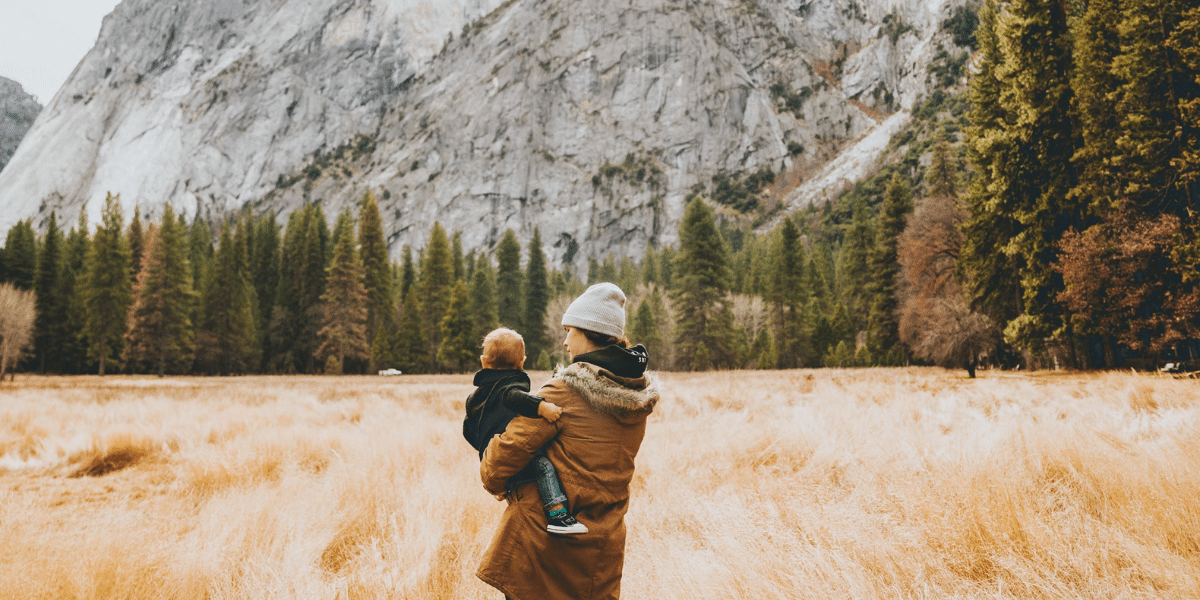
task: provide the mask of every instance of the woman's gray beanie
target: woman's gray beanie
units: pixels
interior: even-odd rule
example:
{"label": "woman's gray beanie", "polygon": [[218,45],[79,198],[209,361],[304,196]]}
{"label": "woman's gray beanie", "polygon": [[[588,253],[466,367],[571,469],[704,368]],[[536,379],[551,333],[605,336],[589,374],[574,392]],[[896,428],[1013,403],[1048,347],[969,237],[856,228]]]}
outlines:
{"label": "woman's gray beanie", "polygon": [[562,325],[566,327],[570,326],[618,338],[624,336],[626,296],[619,287],[611,283],[605,282],[592,285],[569,306],[562,318]]}

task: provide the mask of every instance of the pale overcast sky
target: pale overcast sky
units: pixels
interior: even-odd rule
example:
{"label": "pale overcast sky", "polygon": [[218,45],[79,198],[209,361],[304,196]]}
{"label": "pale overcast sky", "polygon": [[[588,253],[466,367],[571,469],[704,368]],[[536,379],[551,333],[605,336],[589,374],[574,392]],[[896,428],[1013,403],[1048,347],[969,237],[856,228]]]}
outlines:
{"label": "pale overcast sky", "polygon": [[47,104],[81,60],[94,45],[99,33],[103,17],[111,12],[120,0],[0,0],[0,75],[20,83],[27,93],[33,94],[43,106]]}

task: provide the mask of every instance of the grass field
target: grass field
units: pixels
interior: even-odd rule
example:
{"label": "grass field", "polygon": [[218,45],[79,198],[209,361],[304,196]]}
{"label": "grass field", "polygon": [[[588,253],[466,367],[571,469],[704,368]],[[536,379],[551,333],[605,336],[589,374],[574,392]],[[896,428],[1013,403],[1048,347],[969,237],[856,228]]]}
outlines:
{"label": "grass field", "polygon": [[[663,375],[665,394],[651,420],[638,462],[630,513],[623,597],[637,600],[835,598],[1200,598],[1200,388],[1196,382],[1133,374],[983,373],[975,380],[937,369],[871,369]],[[0,598],[323,598],[502,598],[472,576],[503,507],[479,486],[477,457],[461,436],[461,414],[471,377],[38,378],[21,376],[0,390]],[[532,373],[536,385],[549,374]]]}

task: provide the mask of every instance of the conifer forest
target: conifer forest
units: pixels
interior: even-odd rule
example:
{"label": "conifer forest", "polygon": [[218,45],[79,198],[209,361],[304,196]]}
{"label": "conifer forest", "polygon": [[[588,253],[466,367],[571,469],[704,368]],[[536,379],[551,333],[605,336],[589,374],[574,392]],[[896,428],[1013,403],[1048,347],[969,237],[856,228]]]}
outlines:
{"label": "conifer forest", "polygon": [[564,360],[558,320],[570,301],[593,282],[613,281],[627,293],[628,336],[649,348],[652,368],[667,370],[761,369],[932,364],[975,372],[975,368],[1147,368],[1200,358],[1200,72],[1200,8],[1190,1],[1070,0],[1059,2],[986,0],[960,9],[944,25],[967,51],[959,59],[948,53],[934,66],[936,85],[892,143],[877,173],[792,214],[760,199],[785,173],[758,172],[750,184],[719,176],[689,196],[676,243],[648,247],[642,256],[574,257],[588,264],[548,264],[538,230],[523,240],[509,229],[495,248],[464,248],[460,234],[432,222],[423,247],[389,251],[375,199],[368,192],[356,208],[330,219],[317,201],[280,219],[248,209],[219,222],[191,219],[168,205],[156,221],[122,213],[118,189],[109,194],[100,223],[21,222],[8,231],[0,257],[0,372],[201,374],[370,373],[391,367],[407,373],[457,373],[478,369],[479,340],[494,326],[511,326],[526,340],[529,367],[547,369]]}

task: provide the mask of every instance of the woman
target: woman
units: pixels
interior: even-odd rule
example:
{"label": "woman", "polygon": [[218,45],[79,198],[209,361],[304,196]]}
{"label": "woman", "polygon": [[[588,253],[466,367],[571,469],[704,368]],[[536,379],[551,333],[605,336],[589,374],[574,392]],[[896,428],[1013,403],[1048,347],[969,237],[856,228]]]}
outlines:
{"label": "woman", "polygon": [[[477,572],[479,578],[514,600],[588,599],[619,599],[626,536],[624,521],[634,469],[634,460],[644,436],[646,419],[659,398],[657,380],[645,371],[647,356],[643,346],[629,347],[624,337],[625,295],[611,282],[594,285],[572,303],[561,320],[567,335],[563,344],[572,360],[536,393],[563,410],[557,422],[518,417],[511,421],[504,433],[492,439],[484,453],[480,468],[482,481],[488,491],[509,501],[502,520]],[[553,536],[545,531],[544,514],[536,487],[527,468],[534,453],[541,447],[557,469],[573,516],[588,528],[589,534],[571,537]]]}

